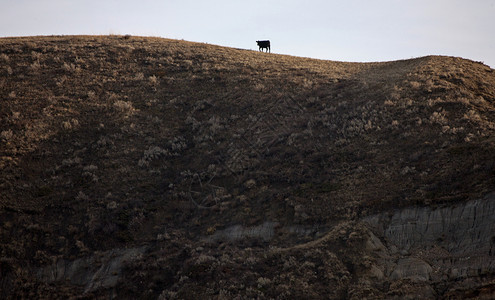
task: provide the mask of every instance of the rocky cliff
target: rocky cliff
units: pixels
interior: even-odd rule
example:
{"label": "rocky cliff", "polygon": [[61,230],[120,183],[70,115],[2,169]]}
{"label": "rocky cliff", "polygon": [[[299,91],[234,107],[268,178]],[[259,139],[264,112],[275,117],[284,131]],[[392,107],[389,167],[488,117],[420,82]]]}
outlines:
{"label": "rocky cliff", "polygon": [[489,298],[495,296],[491,279],[495,269],[495,240],[494,236],[495,222],[495,194],[490,194],[483,198],[450,206],[434,208],[428,207],[418,207],[405,209],[391,213],[386,213],[367,217],[364,221],[373,233],[369,241],[370,249],[374,251],[379,278],[395,281],[400,280],[409,280],[427,285],[432,292],[431,297],[441,295],[447,297],[452,294],[460,297],[459,291],[468,293],[473,284],[487,288],[482,297]]}

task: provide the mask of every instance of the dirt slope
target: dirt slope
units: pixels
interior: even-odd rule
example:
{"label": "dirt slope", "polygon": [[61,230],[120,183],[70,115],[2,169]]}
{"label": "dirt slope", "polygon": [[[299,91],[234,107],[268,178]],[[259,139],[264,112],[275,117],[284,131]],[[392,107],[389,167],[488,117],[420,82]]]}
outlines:
{"label": "dirt slope", "polygon": [[[201,294],[210,297],[316,297],[347,298],[363,296],[394,297],[408,283],[414,292],[416,282],[397,283],[397,279],[376,279],[377,285],[363,287],[360,278],[367,268],[364,249],[371,233],[360,221],[368,216],[409,207],[446,207],[481,198],[495,190],[495,73],[489,66],[459,58],[434,56],[383,63],[348,63],[301,58],[166,39],[112,36],[106,37],[60,37],[4,38],[0,40],[0,288],[2,296],[40,297],[95,296],[191,298]],[[488,291],[494,273],[489,271],[481,285],[477,278],[461,292],[464,297]],[[447,284],[424,287],[425,296],[456,295]],[[114,265],[113,274],[98,273],[105,261]],[[81,273],[80,264],[96,271]]]}

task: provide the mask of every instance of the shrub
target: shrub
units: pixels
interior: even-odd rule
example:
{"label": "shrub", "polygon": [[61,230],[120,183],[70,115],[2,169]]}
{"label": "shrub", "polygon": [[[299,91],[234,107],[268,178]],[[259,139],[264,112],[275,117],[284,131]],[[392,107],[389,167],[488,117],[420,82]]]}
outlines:
{"label": "shrub", "polygon": [[433,112],[433,113],[430,117],[430,121],[433,123],[435,123],[443,125],[447,123],[446,113],[445,110],[444,110],[437,112]]}
{"label": "shrub", "polygon": [[154,75],[153,75],[149,77],[149,82],[153,85],[157,85],[158,83],[158,78]]}
{"label": "shrub", "polygon": [[64,62],[63,66],[61,67],[66,71],[71,72],[75,72],[79,70],[79,68],[78,68],[72,63],[68,64],[70,63]]}
{"label": "shrub", "polygon": [[5,142],[9,142],[12,138],[13,137],[13,133],[11,129],[7,130],[5,130],[0,133],[0,139]]}
{"label": "shrub", "polygon": [[482,120],[480,114],[473,110],[469,110],[466,114],[464,114],[463,118],[470,121],[475,122],[480,122]]}
{"label": "shrub", "polygon": [[144,157],[139,160],[138,164],[140,167],[147,166],[148,166],[151,161],[158,158],[159,157],[165,155],[170,155],[170,152],[157,146],[150,146],[144,153]]}
{"label": "shrub", "polygon": [[120,112],[128,114],[132,114],[135,110],[131,102],[127,101],[120,100],[116,100],[113,105],[116,110]]}

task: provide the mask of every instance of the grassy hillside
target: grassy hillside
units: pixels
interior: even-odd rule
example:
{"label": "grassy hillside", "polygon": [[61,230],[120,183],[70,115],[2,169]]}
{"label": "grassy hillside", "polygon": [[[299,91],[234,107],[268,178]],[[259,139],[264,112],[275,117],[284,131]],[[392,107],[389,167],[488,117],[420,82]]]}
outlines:
{"label": "grassy hillside", "polygon": [[[319,265],[322,251],[331,253],[324,279],[306,281],[308,275],[289,267],[284,272],[294,281],[288,289],[292,296],[311,290],[316,295],[335,293],[335,297],[350,295],[349,288],[357,264],[351,242],[338,240],[347,230],[359,236],[360,227],[352,223],[370,214],[416,205],[440,206],[479,198],[495,189],[495,72],[486,65],[459,58],[433,56],[384,63],[349,63],[309,59],[158,38],[77,36],[62,37],[0,38],[0,222],[1,285],[4,294],[20,295],[60,293],[60,297],[84,292],[71,284],[40,282],[32,271],[62,259],[71,261],[116,248],[148,246],[144,259],[122,271],[121,295],[188,298],[198,294],[253,297],[282,295],[280,283],[261,274],[276,273],[289,257]],[[205,244],[204,239],[233,225],[256,226],[275,221],[280,228],[319,228],[318,233],[335,232],[333,246],[309,253],[294,247],[293,254],[257,257],[272,247],[290,248],[321,236],[301,236],[280,229],[270,242],[252,238],[234,243]],[[85,295],[99,295],[109,291],[96,289]],[[229,272],[243,274],[236,283]]]}

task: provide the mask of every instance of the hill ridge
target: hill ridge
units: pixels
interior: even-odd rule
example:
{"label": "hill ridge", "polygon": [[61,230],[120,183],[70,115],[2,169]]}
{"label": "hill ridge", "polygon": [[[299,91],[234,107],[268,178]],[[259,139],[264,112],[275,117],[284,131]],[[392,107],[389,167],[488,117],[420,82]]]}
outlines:
{"label": "hill ridge", "polygon": [[[386,248],[379,258],[367,250],[370,243],[388,245],[385,239],[362,222],[365,217],[413,207],[451,208],[483,197],[494,191],[495,73],[487,65],[455,57],[433,56],[378,63],[349,63],[279,55],[169,39],[128,36],[63,36],[45,37],[0,38],[0,220],[0,250],[2,258],[1,296],[23,297],[56,295],[61,298],[83,294],[97,296],[188,298],[208,293],[250,297],[274,297],[293,296],[349,298],[371,288],[376,297],[387,297],[403,289],[413,296],[415,287],[437,296],[455,294],[454,280],[465,280],[466,291],[482,291],[482,277],[450,277],[444,281],[405,281],[394,270],[399,254]],[[100,252],[108,263],[115,262],[114,275],[105,273],[108,285],[75,276],[79,263],[95,263]],[[61,265],[76,269],[57,279],[45,274]],[[136,251],[143,257],[127,262],[110,259],[112,252],[127,257]],[[421,259],[418,265],[435,264],[419,254],[424,248],[410,249],[407,255]],[[262,259],[263,253],[272,247],[288,249],[283,256],[276,251]],[[492,281],[494,268],[484,266],[485,278]],[[236,233],[241,238],[230,240],[212,238]],[[374,256],[381,265],[361,263]],[[294,279],[294,286],[285,286],[289,277]],[[239,282],[229,272],[240,273]]]}

